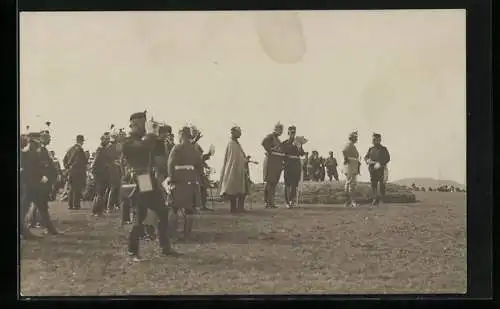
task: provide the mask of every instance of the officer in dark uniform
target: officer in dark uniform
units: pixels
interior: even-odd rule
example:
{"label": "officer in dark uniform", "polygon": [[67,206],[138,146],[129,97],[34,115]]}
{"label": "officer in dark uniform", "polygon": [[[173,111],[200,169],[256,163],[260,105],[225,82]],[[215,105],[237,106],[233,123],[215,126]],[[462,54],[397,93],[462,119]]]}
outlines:
{"label": "officer in dark uniform", "polygon": [[55,235],[60,234],[51,221],[48,209],[48,204],[53,183],[56,181],[57,173],[49,153],[46,147],[50,142],[50,135],[48,130],[44,130],[39,133],[32,134],[29,148],[25,154],[26,161],[23,165],[27,168],[26,173],[26,194],[24,198],[23,204],[28,205],[33,201],[39,214],[42,226],[45,227],[50,234]]}
{"label": "officer in dark uniform", "polygon": [[133,257],[135,261],[139,261],[139,240],[144,231],[143,221],[146,219],[148,209],[155,211],[159,221],[158,228],[160,246],[164,255],[176,255],[176,252],[172,249],[168,233],[168,212],[159,184],[154,177],[152,165],[152,154],[157,138],[151,123],[146,124],[146,112],[135,113],[130,116],[130,126],[131,130],[130,135],[124,142],[122,146],[123,155],[131,172],[134,181],[136,185],[133,198],[137,208],[137,217],[129,236],[129,242],[128,247],[129,255]]}
{"label": "officer in dark uniform", "polygon": [[295,143],[296,131],[296,127],[291,125],[288,129],[288,134],[289,138],[281,144],[281,148],[285,156],[284,174],[285,188],[285,199],[287,208],[291,208],[295,206],[295,201],[297,197],[297,188],[301,178],[302,169],[301,164],[301,156],[305,155],[302,145]]}
{"label": "officer in dark uniform", "polygon": [[[390,159],[390,155],[386,147],[381,144],[381,135],[374,132],[372,141],[373,145],[368,151],[364,158],[364,159],[368,166],[370,176],[373,198],[372,205],[378,205],[385,196],[385,187],[384,174],[385,166],[389,163]],[[378,187],[380,187],[380,196],[378,193]]]}
{"label": "officer in dark uniform", "polygon": [[76,140],[76,144],[68,150],[63,160],[63,165],[68,171],[68,181],[70,186],[68,202],[69,206],[69,209],[81,209],[81,202],[83,191],[85,187],[87,175],[87,171],[88,159],[82,147],[84,142],[84,135],[77,135]]}
{"label": "officer in dark uniform", "polygon": [[110,159],[108,155],[106,150],[110,141],[110,137],[108,132],[105,132],[101,137],[101,142],[99,147],[97,148],[95,158],[92,164],[91,171],[94,177],[96,197],[95,196],[92,212],[94,216],[102,216],[104,212],[107,200],[106,197],[106,193],[109,186],[109,171]]}
{"label": "officer in dark uniform", "polygon": [[281,142],[279,138],[283,132],[283,125],[280,123],[276,123],[273,133],[267,135],[263,140],[261,144],[265,151],[265,157],[263,167],[265,187],[264,192],[265,208],[277,208],[275,205],[275,195],[276,187],[279,181],[283,169],[284,159],[285,156],[281,150]]}
{"label": "officer in dark uniform", "polygon": [[20,147],[21,147],[19,172],[20,186],[20,203],[19,216],[20,232],[24,239],[31,239],[38,238],[33,234],[32,234],[25,221],[31,205],[35,197],[35,189],[38,184],[39,179],[36,177],[35,172],[37,169],[38,160],[37,159],[37,153],[34,144],[30,142],[30,138],[39,138],[39,133],[35,134],[25,134],[21,136]]}

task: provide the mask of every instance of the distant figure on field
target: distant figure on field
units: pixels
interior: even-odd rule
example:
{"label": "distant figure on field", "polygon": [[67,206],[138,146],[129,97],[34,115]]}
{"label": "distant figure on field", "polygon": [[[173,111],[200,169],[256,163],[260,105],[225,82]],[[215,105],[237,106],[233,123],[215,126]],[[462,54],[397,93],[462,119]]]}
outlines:
{"label": "distant figure on field", "polygon": [[332,178],[336,180],[337,181],[339,180],[338,175],[337,167],[338,165],[336,158],[333,156],[333,152],[331,150],[329,153],[329,156],[326,160],[326,165],[327,173],[330,183],[332,180]]}
{"label": "distant figure on field", "polygon": [[321,158],[320,160],[318,151],[314,150],[313,150],[310,158],[308,163],[309,173],[312,181],[317,182],[321,181]]}

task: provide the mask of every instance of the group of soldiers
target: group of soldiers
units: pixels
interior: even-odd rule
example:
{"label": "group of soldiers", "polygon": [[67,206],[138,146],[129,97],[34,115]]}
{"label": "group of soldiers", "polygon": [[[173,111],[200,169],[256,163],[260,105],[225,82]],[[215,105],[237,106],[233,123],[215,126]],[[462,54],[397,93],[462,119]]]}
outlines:
{"label": "group of soldiers", "polygon": [[[200,209],[211,210],[206,207],[208,182],[206,161],[215,153],[212,145],[206,154],[197,141],[203,136],[195,126],[184,126],[179,132],[177,144],[171,126],[146,119],[146,112],[133,113],[129,119],[130,132],[126,134],[124,129],[117,129],[112,125],[109,132],[102,133],[100,145],[95,152],[90,169],[94,183],[92,206],[92,214],[96,217],[102,217],[105,213],[122,208],[122,224],[133,223],[128,242],[128,253],[134,259],[139,261],[139,244],[141,237],[157,232],[162,253],[166,255],[177,255],[171,244],[172,237],[177,234],[179,216],[184,217],[183,233],[186,238],[190,235],[193,223],[193,215]],[[80,209],[87,178],[90,154],[83,149],[84,135],[77,135],[75,144],[66,152],[63,160],[64,174],[57,166],[55,156],[46,150],[50,142],[50,133],[48,129],[40,132],[32,132],[21,137],[21,235],[25,238],[34,237],[25,221],[30,205],[35,206],[41,223],[51,235],[59,233],[51,222],[47,202],[53,198],[55,184],[67,182],[69,191],[67,201],[70,210]],[[303,160],[306,155],[303,146],[308,140],[296,134],[297,128],[293,126],[288,127],[288,138],[283,142],[278,138],[283,134],[284,126],[278,122],[272,132],[265,137],[261,144],[266,153],[263,166],[265,186],[264,199],[266,208],[277,208],[274,201],[276,187],[283,171],[284,176],[286,208],[293,208],[298,202],[298,184],[304,180],[303,165],[311,167],[313,180],[319,179],[315,170],[319,157],[315,151],[310,158]],[[219,194],[230,202],[231,213],[243,212],[245,196],[249,194],[251,184],[248,165],[252,162],[238,142],[243,130],[236,126],[231,129],[231,137],[226,150],[220,181]],[[378,204],[385,193],[384,168],[390,160],[387,148],[381,145],[381,134],[373,134],[373,144],[364,158],[370,172],[374,194],[373,204]],[[346,206],[356,206],[353,193],[355,189],[361,161],[355,145],[358,137],[357,131],[349,135],[349,141],[343,151],[347,199]],[[330,178],[338,179],[336,160],[330,152],[329,161],[325,160],[325,167],[331,166],[328,174]],[[148,224],[144,224],[149,211],[154,219]],[[131,209],[135,215],[131,221]]]}
{"label": "group of soldiers", "polygon": [[338,164],[336,159],[334,156],[332,151],[329,152],[329,156],[326,158],[320,157],[318,151],[313,150],[310,157],[307,152],[303,161],[303,177],[304,181],[324,182],[327,176],[330,182],[334,180],[339,182],[339,177],[337,168]]}
{"label": "group of soldiers", "polygon": [[419,187],[415,185],[415,183],[414,182],[410,188],[410,189],[414,191],[419,191],[423,192],[428,191],[433,192],[431,191],[442,192],[465,192],[465,189],[461,189],[460,187],[456,187],[452,185],[443,185],[436,188],[428,187],[427,191],[425,187]]}
{"label": "group of soldiers", "polygon": [[[297,188],[301,180],[305,180],[305,176],[309,177],[314,181],[324,181],[324,171],[326,167],[330,179],[338,180],[337,163],[331,151],[327,160],[321,160],[317,151],[313,151],[311,156],[301,161],[301,157],[307,155],[302,146],[308,141],[304,138],[296,135],[297,128],[293,126],[288,127],[288,138],[282,143],[279,138],[283,133],[284,128],[281,123],[277,123],[273,132],[267,135],[261,143],[266,153],[264,164],[264,179],[265,183],[264,198],[266,208],[276,208],[274,200],[276,187],[283,171],[285,187],[285,200],[287,208],[293,208],[298,201]],[[373,145],[369,149],[364,158],[369,170],[373,197],[372,204],[377,205],[382,201],[385,195],[385,190],[387,166],[390,160],[390,154],[386,147],[381,144],[381,135],[374,132],[372,141]],[[345,206],[356,207],[355,194],[357,182],[357,176],[360,175],[361,159],[356,146],[358,139],[358,132],[353,132],[349,135],[348,142],[342,152],[344,157],[343,166],[343,172],[346,178],[345,190],[347,198]]]}

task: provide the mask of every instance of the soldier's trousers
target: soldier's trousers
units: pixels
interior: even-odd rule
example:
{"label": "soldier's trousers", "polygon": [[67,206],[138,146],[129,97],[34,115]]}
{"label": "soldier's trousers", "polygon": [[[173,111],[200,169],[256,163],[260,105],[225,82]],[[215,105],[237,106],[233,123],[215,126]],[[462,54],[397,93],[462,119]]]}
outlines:
{"label": "soldier's trousers", "polygon": [[109,188],[107,200],[107,209],[110,210],[114,207],[119,205],[120,203],[119,199],[120,195],[120,186],[114,185],[110,185]]}
{"label": "soldier's trousers", "polygon": [[[371,185],[372,190],[373,198],[378,198],[380,193],[380,196],[384,197],[385,195],[385,191],[384,172],[384,168],[375,169],[373,168],[369,168]],[[380,192],[379,191],[380,188]]]}
{"label": "soldier's trousers", "polygon": [[24,220],[31,204],[33,202],[38,210],[39,218],[41,225],[47,229],[51,233],[55,233],[56,230],[52,223],[48,209],[48,203],[49,191],[38,189],[40,188],[31,188],[27,187],[22,197],[21,205],[21,214],[20,218],[24,224],[20,226],[25,226]]}
{"label": "soldier's trousers", "polygon": [[235,212],[240,212],[244,211],[245,195],[243,194],[238,194],[236,195],[229,195],[228,198],[230,202],[230,212],[234,213]]}
{"label": "soldier's trousers", "polygon": [[333,181],[331,180],[334,179],[337,181],[339,180],[338,173],[336,169],[335,170],[329,171],[328,175],[329,179],[329,181]]}
{"label": "soldier's trousers", "polygon": [[139,255],[139,246],[140,238],[144,233],[144,225],[143,223],[147,215],[148,209],[154,211],[159,219],[158,230],[160,247],[164,250],[170,250],[170,241],[168,231],[168,208],[166,207],[160,190],[157,187],[155,190],[148,192],[140,193],[142,192],[135,192],[134,201],[136,203],[137,213],[137,217],[134,223],[134,225],[129,235],[129,243],[128,248],[130,252],[136,255]]}
{"label": "soldier's trousers", "polygon": [[125,198],[123,201],[121,210],[122,220],[122,224],[124,224],[126,222],[130,222],[131,220],[131,215],[132,199],[130,198]]}
{"label": "soldier's trousers", "polygon": [[95,214],[99,215],[103,213],[106,205],[106,196],[107,188],[108,186],[106,181],[102,179],[96,179],[95,182],[95,188],[96,196],[93,202],[93,206],[92,213]]}
{"label": "soldier's trousers", "polygon": [[206,208],[206,206],[208,195],[207,188],[203,186],[201,186],[200,189],[201,202],[201,206],[202,208]]}
{"label": "soldier's trousers", "polygon": [[68,197],[68,204],[70,209],[79,209],[81,208],[81,204],[82,196],[85,184],[85,180],[74,180],[70,182],[70,187]]}
{"label": "soldier's trousers", "polygon": [[274,206],[275,204],[275,194],[277,183],[273,182],[267,181],[265,185],[264,192],[264,200],[267,206]]}

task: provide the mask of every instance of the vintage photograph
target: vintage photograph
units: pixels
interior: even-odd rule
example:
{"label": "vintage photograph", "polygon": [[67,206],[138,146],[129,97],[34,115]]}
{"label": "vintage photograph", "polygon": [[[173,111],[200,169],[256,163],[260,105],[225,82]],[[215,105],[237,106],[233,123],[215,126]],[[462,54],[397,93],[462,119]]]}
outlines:
{"label": "vintage photograph", "polygon": [[19,19],[20,119],[19,179],[20,291],[22,296],[357,294],[455,294],[467,292],[466,197],[466,10],[365,10],[361,11],[280,11],[22,12]]}

